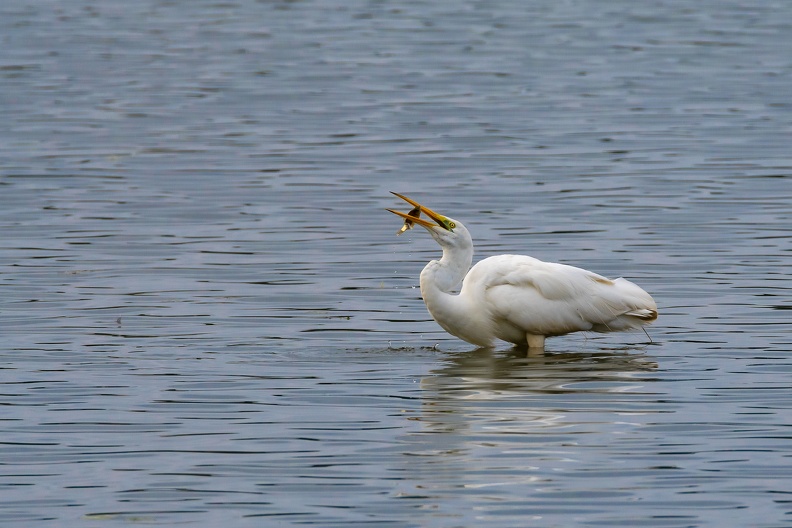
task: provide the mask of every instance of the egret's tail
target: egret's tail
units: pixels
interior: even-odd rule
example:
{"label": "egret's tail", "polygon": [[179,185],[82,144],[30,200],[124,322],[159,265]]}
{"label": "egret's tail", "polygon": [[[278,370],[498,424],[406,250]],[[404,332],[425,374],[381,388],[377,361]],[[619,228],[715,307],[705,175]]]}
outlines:
{"label": "egret's tail", "polygon": [[656,309],[643,308],[645,309],[632,310],[623,314],[623,316],[627,316],[636,318],[640,320],[640,324],[648,324],[652,322],[657,319],[658,313]]}
{"label": "egret's tail", "polygon": [[658,310],[654,300],[644,289],[625,279],[619,278],[613,281],[619,293],[618,300],[612,301],[612,305],[615,309],[611,320],[596,325],[591,329],[598,332],[608,332],[635,329],[651,323],[658,318]]}

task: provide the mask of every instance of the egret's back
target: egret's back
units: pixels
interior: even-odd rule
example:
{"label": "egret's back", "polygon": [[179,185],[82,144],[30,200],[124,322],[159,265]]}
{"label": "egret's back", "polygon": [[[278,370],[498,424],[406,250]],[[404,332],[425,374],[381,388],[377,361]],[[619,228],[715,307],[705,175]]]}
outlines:
{"label": "egret's back", "polygon": [[651,296],[635,284],[625,279],[611,280],[592,272],[568,265],[544,262],[531,257],[519,255],[502,255],[482,260],[471,269],[464,281],[461,294],[486,309],[495,337],[518,344],[524,343],[526,334],[551,336],[586,330],[601,332],[622,330],[639,327],[652,321],[657,317],[657,307]]}

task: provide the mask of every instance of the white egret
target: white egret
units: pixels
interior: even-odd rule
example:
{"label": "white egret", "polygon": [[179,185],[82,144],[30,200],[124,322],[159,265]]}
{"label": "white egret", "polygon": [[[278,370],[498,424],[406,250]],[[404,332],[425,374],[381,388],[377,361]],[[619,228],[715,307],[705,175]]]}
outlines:
{"label": "white egret", "polygon": [[[646,291],[624,278],[611,279],[583,269],[558,263],[549,263],[527,256],[505,254],[483,259],[471,268],[474,247],[471,236],[463,224],[456,220],[439,214],[401,194],[392,193],[415,207],[410,213],[387,209],[406,220],[401,232],[417,224],[423,226],[443,249],[442,259],[430,261],[420,274],[420,290],[427,308],[434,320],[449,333],[472,344],[485,347],[491,346],[496,338],[532,349],[544,349],[545,337],[562,335],[578,331],[610,332],[639,328],[655,320],[658,314],[656,303]],[[433,222],[420,218],[420,212],[425,213]],[[462,282],[458,295],[451,293]]]}

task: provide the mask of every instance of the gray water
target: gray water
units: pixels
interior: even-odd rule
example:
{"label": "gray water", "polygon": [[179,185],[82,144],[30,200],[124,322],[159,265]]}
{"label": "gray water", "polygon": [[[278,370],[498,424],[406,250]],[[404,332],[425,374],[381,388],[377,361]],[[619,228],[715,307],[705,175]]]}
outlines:
{"label": "gray water", "polygon": [[[0,525],[5,526],[338,526],[438,527],[590,526],[792,526],[792,149],[792,7],[788,2],[543,0],[535,2],[229,1],[5,0],[0,7],[0,356]],[[427,315],[417,288],[419,271],[439,250],[423,229],[396,238],[401,221],[383,209],[404,206],[387,191],[402,192],[469,225],[480,257],[509,252],[578,265],[611,277],[626,276],[653,294],[662,314],[649,333],[577,334],[549,340],[545,357],[530,357],[507,346],[479,351],[443,332]]]}

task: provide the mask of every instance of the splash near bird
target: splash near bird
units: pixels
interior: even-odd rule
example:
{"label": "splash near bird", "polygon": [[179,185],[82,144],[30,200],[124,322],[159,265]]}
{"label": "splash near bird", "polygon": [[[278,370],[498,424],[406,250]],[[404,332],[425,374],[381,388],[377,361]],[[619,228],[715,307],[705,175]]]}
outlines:
{"label": "splash near bird", "polygon": [[[442,259],[430,261],[420,274],[420,289],[430,315],[447,332],[474,345],[489,347],[498,339],[531,349],[544,349],[545,338],[580,331],[609,332],[639,328],[654,321],[658,315],[656,303],[646,291],[624,278],[610,279],[584,269],[557,263],[549,263],[527,256],[506,254],[483,259],[471,268],[473,249],[472,238],[465,226],[457,220],[441,215],[409,198],[396,192],[392,193],[415,207],[408,213],[387,209],[406,220],[399,234],[418,224],[425,228],[444,251]],[[459,294],[450,293],[461,283]],[[422,211],[431,221],[419,217]]]}

